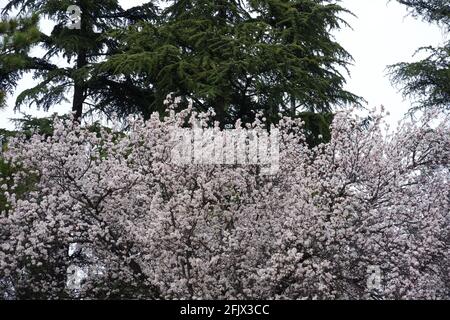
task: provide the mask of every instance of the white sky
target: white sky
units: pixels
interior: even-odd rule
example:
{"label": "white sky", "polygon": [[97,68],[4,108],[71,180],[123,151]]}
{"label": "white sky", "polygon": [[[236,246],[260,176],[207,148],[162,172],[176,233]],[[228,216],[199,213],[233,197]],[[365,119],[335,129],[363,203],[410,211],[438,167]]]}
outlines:
{"label": "white sky", "polygon": [[[386,74],[386,66],[397,62],[418,60],[412,56],[419,47],[431,45],[440,45],[444,40],[444,34],[438,27],[407,16],[406,8],[395,1],[381,0],[343,0],[342,5],[354,13],[357,17],[345,17],[354,30],[347,28],[336,35],[338,42],[353,55],[355,62],[350,68],[351,76],[348,80],[347,89],[365,98],[368,102],[368,107],[383,105],[391,114],[390,122],[394,124],[401,119],[412,104],[408,101],[404,101],[398,90],[392,87]],[[10,97],[7,108],[0,112],[0,128],[14,129],[14,125],[8,119],[22,117],[20,113],[14,112],[13,108],[15,97]],[[48,112],[38,111],[34,108],[23,107],[21,111],[36,116],[47,116],[55,112],[66,113],[70,110],[70,105],[61,105],[51,108]],[[17,92],[30,87],[34,83],[29,74],[19,84]],[[118,0],[126,8],[145,2],[140,0]],[[7,0],[0,0],[0,9],[4,6]]]}

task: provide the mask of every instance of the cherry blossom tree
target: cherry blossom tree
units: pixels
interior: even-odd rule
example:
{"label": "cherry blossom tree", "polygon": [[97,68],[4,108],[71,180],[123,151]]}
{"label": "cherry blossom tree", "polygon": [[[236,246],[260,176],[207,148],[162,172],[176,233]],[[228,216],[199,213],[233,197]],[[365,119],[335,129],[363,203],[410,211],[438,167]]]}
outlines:
{"label": "cherry blossom tree", "polygon": [[[210,128],[212,114],[198,114],[188,109],[162,118],[155,113],[148,121],[130,118],[127,132],[104,128],[99,131],[89,130],[70,121],[55,120],[53,136],[46,137],[36,134],[29,139],[17,137],[9,141],[5,159],[18,168],[10,179],[3,178],[0,185],[8,201],[7,209],[0,212],[0,289],[5,298],[60,298],[237,299],[448,299],[450,295],[450,209],[450,119],[445,115],[428,112],[419,119],[405,122],[395,131],[388,129],[381,114],[373,113],[369,124],[355,114],[338,113],[333,121],[331,142],[312,148],[308,147],[300,120],[284,118],[278,124],[280,143],[279,172],[264,176],[259,165],[229,165],[177,164],[170,160],[174,144],[171,131],[198,123]],[[33,188],[23,196],[14,194],[15,187],[30,176],[35,177]],[[264,129],[262,119],[249,124],[236,123],[236,129]],[[373,267],[379,270],[377,286],[368,286]]]}

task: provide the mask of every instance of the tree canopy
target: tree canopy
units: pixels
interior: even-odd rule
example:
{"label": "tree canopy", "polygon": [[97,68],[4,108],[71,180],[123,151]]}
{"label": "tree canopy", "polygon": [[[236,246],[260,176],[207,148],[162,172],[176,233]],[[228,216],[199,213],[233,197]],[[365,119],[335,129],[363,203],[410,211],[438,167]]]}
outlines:
{"label": "tree canopy", "polygon": [[[137,110],[143,113],[149,99],[144,89],[130,77],[114,77],[104,73],[93,73],[94,66],[116,52],[119,44],[110,33],[113,29],[122,28],[137,21],[148,21],[155,19],[157,8],[151,3],[125,10],[114,0],[88,0],[70,1],[42,0],[36,1],[14,0],[8,2],[2,11],[3,15],[14,14],[13,18],[7,17],[0,22],[0,103],[4,106],[7,93],[13,93],[23,73],[31,72],[38,81],[37,85],[20,93],[16,101],[16,109],[25,104],[37,106],[46,110],[51,106],[66,101],[72,102],[72,110],[78,120],[89,105],[97,111],[109,111],[127,107],[130,113]],[[81,11],[80,29],[68,29],[70,16],[66,12],[70,5],[77,5]],[[38,26],[40,18],[48,18],[55,24],[50,34],[43,33]],[[31,51],[34,47],[44,51],[38,57]],[[72,99],[68,98],[69,93],[73,94]]]}
{"label": "tree canopy", "polygon": [[[360,102],[360,98],[344,89],[346,68],[352,60],[350,54],[333,39],[331,32],[347,25],[340,15],[349,12],[334,1],[318,0],[253,0],[249,1],[199,0],[164,1],[169,5],[163,11],[151,2],[125,11],[115,0],[96,1],[90,0],[68,1],[42,0],[38,1],[12,0],[3,9],[2,14],[15,14],[16,17],[3,19],[0,25],[0,66],[0,103],[5,104],[7,94],[13,93],[23,73],[31,72],[39,81],[37,85],[20,93],[16,102],[16,108],[33,104],[45,110],[64,101],[70,101],[77,119],[88,111],[99,111],[107,114],[116,113],[122,116],[138,113],[148,118],[152,111],[164,111],[163,101],[169,93],[194,100],[194,108],[203,111],[213,107],[221,124],[231,123],[239,118],[249,122],[261,111],[270,123],[279,119],[279,114],[313,118],[300,112],[329,113],[337,106]],[[81,30],[67,28],[70,18],[65,11],[73,3],[81,8]],[[43,33],[38,24],[42,17],[49,19],[55,24],[50,34]],[[44,52],[38,56],[31,51],[37,47]]]}
{"label": "tree canopy", "polygon": [[[391,77],[393,83],[401,87],[405,96],[413,98],[416,103],[413,109],[420,109],[434,106],[445,109],[450,109],[450,39],[439,47],[430,47],[420,48],[419,51],[429,53],[426,58],[416,62],[410,63],[402,62],[389,67]],[[399,0],[399,2],[407,6],[413,16],[420,17],[429,22],[436,23],[441,26],[448,36],[450,33],[450,2],[446,0]]]}
{"label": "tree canopy", "polygon": [[[450,189],[449,185],[450,151],[450,115],[440,118],[430,114],[417,120],[412,119],[400,126],[392,136],[385,137],[385,124],[379,114],[372,114],[373,121],[361,130],[364,119],[346,112],[339,112],[334,118],[331,141],[314,148],[307,147],[299,119],[283,118],[279,123],[279,169],[268,175],[261,174],[261,166],[234,162],[227,165],[200,165],[194,162],[178,163],[172,157],[174,127],[184,131],[184,119],[191,125],[205,119],[205,114],[170,113],[162,120],[156,116],[145,122],[140,119],[132,122],[130,131],[118,139],[114,133],[106,130],[92,131],[70,121],[57,120],[53,123],[54,133],[50,138],[40,134],[10,139],[4,160],[11,165],[7,173],[12,175],[11,179],[0,178],[4,207],[0,196],[0,296],[12,299],[253,299],[448,299],[450,286],[449,231]],[[368,271],[377,268],[381,279],[369,286]],[[198,150],[193,142],[191,146],[197,154],[211,153],[212,144]],[[254,122],[252,128],[264,130],[262,122]],[[33,191],[24,193],[24,186],[31,186]]]}
{"label": "tree canopy", "polygon": [[121,41],[124,45],[123,52],[115,55],[103,63],[100,69],[119,76],[135,76],[152,85],[155,94],[154,109],[158,108],[169,93],[192,99],[196,109],[203,111],[212,108],[216,113],[216,120],[223,124],[232,123],[239,118],[245,121],[253,121],[256,112],[262,112],[271,123],[279,119],[279,114],[298,116],[301,111],[318,112],[331,112],[335,106],[360,102],[359,98],[343,89],[345,78],[343,74],[351,60],[351,55],[332,38],[331,31],[347,24],[340,16],[346,10],[334,2],[311,0],[254,0],[250,1],[196,0],[175,0],[162,12],[160,24],[143,23],[133,26],[121,34]]}

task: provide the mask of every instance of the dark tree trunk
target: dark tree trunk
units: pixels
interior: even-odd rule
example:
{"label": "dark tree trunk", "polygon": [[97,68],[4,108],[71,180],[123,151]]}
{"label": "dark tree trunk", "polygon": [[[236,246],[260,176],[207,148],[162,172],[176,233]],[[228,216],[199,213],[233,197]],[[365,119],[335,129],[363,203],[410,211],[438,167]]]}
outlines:
{"label": "dark tree trunk", "polygon": [[[72,112],[74,116],[74,120],[81,123],[81,119],[83,114],[83,105],[86,98],[86,90],[84,82],[84,79],[78,77],[78,75],[74,77],[74,91],[72,108]],[[81,69],[87,65],[87,52],[85,48],[79,49],[77,54],[76,69],[77,70]],[[88,23],[87,21],[88,17],[84,8],[81,8],[81,28],[79,31],[81,35],[88,33]]]}
{"label": "dark tree trunk", "polygon": [[214,108],[215,114],[216,112],[215,119],[215,120],[219,122],[221,128],[224,128],[226,119],[226,102],[224,98],[220,97],[216,99],[215,98]]}
{"label": "dark tree trunk", "polygon": [[83,112],[83,104],[85,99],[84,88],[82,81],[77,80],[75,81],[74,90],[73,103],[72,107],[72,111],[74,115],[74,121],[82,122],[81,121],[81,120]]}

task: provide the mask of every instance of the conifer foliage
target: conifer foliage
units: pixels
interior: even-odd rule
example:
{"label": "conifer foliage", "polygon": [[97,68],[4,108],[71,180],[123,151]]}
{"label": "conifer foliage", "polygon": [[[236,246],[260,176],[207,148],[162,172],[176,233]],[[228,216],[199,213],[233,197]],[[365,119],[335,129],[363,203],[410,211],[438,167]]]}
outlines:
{"label": "conifer foliage", "polygon": [[[431,47],[420,48],[419,51],[428,53],[428,57],[422,60],[411,63],[399,63],[390,67],[390,71],[393,83],[398,85],[402,88],[404,95],[414,99],[416,103],[414,109],[422,109],[437,106],[443,109],[450,110],[450,40],[447,40],[441,47]],[[445,33],[447,38],[450,33],[450,2],[447,0],[399,0],[399,2],[407,6],[412,15],[423,19],[428,22],[435,23],[439,25]]]}
{"label": "conifer foliage", "polygon": [[[33,104],[46,110],[53,105],[69,100],[76,119],[80,119],[87,106],[94,106],[95,111],[113,112],[124,108],[129,112],[144,111],[149,99],[146,89],[129,77],[113,77],[104,73],[94,73],[93,69],[97,63],[117,52],[118,44],[110,32],[117,28],[123,28],[137,21],[148,21],[155,19],[156,9],[151,3],[125,10],[114,0],[81,0],[73,1],[41,0],[35,1],[13,0],[8,2],[1,12],[5,17],[0,24],[0,103],[4,106],[7,93],[13,93],[20,78],[27,72],[31,72],[38,81],[37,85],[20,93],[16,101],[16,107]],[[80,29],[69,29],[71,16],[66,11],[72,4],[80,7]],[[49,34],[42,32],[39,24],[45,17],[55,24]],[[38,55],[31,49],[38,49]]]}
{"label": "conifer foliage", "polygon": [[[361,101],[358,97],[344,90],[346,68],[352,57],[332,37],[331,32],[347,25],[341,17],[347,11],[334,1],[320,0],[189,0],[161,1],[166,9],[160,10],[152,2],[124,11],[115,0],[96,1],[92,0],[67,1],[45,0],[34,1],[14,0],[8,2],[2,13],[15,15],[14,9],[19,10],[17,17],[4,20],[0,26],[1,43],[0,100],[4,105],[7,93],[13,93],[18,81],[25,72],[31,71],[39,81],[38,85],[21,93],[16,102],[16,107],[33,103],[45,109],[68,99],[72,104],[77,119],[90,110],[123,116],[138,113],[148,118],[153,111],[164,111],[163,101],[169,93],[194,100],[194,107],[201,112],[213,107],[217,119],[222,125],[233,124],[237,118],[252,122],[257,112],[263,112],[268,122],[277,122],[279,115],[302,116],[301,112],[330,113],[333,107]],[[69,17],[66,11],[70,4],[81,8],[81,30],[68,29]],[[38,23],[44,16],[56,24],[50,34],[41,33]],[[45,51],[37,57],[31,53],[34,47]],[[60,63],[57,57],[67,59],[69,66]],[[304,120],[313,119],[305,113]]]}
{"label": "conifer foliage", "polygon": [[331,36],[331,31],[346,25],[340,16],[347,11],[333,1],[301,0],[255,0],[249,1],[229,0],[178,0],[169,2],[168,7],[163,11],[161,23],[156,26],[146,23],[136,26],[124,34],[122,39],[126,46],[123,53],[113,56],[103,64],[103,70],[121,75],[137,74],[153,85],[156,109],[169,93],[194,100],[194,107],[202,112],[212,107],[216,113],[216,120],[223,124],[232,124],[239,118],[245,121],[253,121],[257,112],[263,112],[269,122],[276,122],[280,113],[284,115],[297,116],[303,111],[324,113],[332,111],[335,106],[358,102],[358,97],[344,90],[345,79],[341,72],[345,72],[351,57]]}

